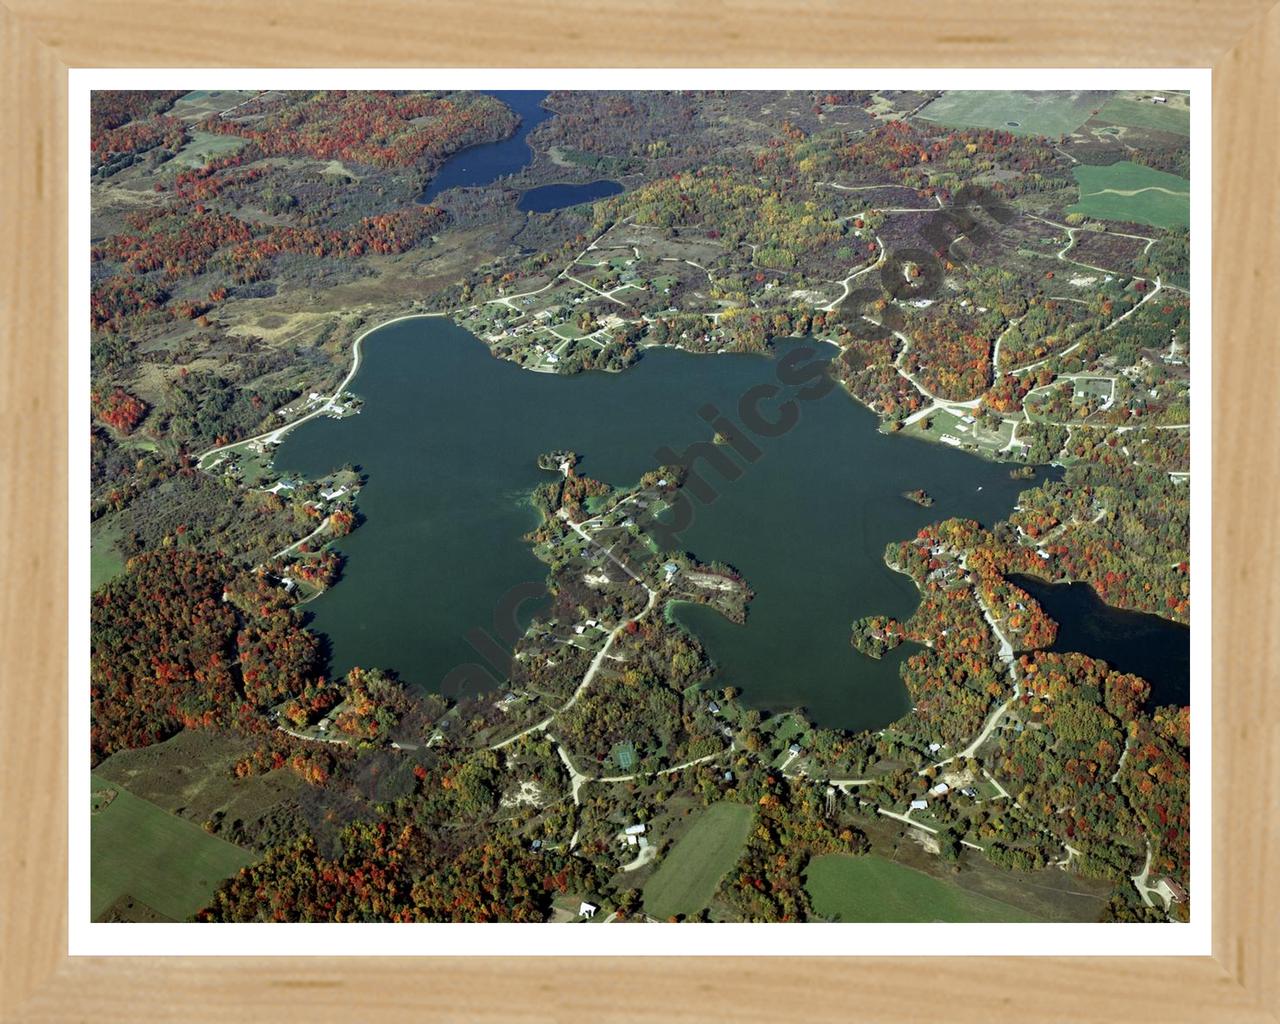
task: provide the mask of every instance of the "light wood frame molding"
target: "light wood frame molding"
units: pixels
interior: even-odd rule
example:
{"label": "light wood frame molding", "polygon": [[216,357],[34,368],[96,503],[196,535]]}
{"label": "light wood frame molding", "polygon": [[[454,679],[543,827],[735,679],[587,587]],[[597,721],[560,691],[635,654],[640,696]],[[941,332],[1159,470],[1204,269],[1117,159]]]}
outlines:
{"label": "light wood frame molding", "polygon": [[[0,0],[0,47],[5,163],[0,183],[4,252],[0,270],[0,626],[0,1013],[5,1021],[444,1020],[497,1022],[778,1020],[995,1021],[1280,1021],[1280,690],[1280,577],[1273,502],[1280,500],[1280,366],[1276,344],[1280,291],[1270,276],[1280,264],[1280,204],[1274,194],[1280,162],[1280,13],[1270,0],[1169,0],[1138,6],[1087,0],[1018,6],[994,2],[878,4],[829,0],[768,4],[755,0],[613,5],[593,0],[548,0],[544,3],[251,0]],[[67,455],[67,70],[73,67],[175,67],[186,66],[380,66],[1213,67],[1214,687],[1213,956],[1197,958],[776,958],[592,959],[72,958],[67,955],[66,747]]]}

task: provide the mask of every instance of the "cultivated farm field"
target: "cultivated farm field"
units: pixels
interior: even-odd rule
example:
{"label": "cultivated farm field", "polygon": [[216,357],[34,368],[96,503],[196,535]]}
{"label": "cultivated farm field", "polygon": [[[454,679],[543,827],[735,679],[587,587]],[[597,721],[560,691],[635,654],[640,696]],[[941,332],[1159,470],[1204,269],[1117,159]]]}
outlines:
{"label": "cultivated farm field", "polygon": [[1003,130],[1022,135],[1040,135],[1055,137],[1072,132],[1088,119],[1102,101],[1102,94],[1087,92],[1066,92],[1022,93],[999,91],[948,92],[924,108],[918,116],[922,119],[953,127],[973,127]]}
{"label": "cultivated farm field", "polygon": [[91,819],[92,868],[90,901],[92,918],[96,920],[117,902],[129,897],[174,922],[188,920],[207,903],[217,884],[256,859],[252,853],[207,834],[198,826],[169,813],[115,785],[95,776],[92,780],[95,811]]}
{"label": "cultivated farm field", "polygon": [[689,831],[675,845],[644,888],[644,905],[647,913],[660,921],[678,914],[692,916],[709,904],[722,877],[737,861],[754,817],[752,808],[744,804],[721,802],[706,808]]}
{"label": "cultivated farm field", "polygon": [[849,922],[1022,922],[1035,920],[1022,910],[988,897],[946,884],[923,873],[874,855],[857,857],[839,854],[816,857],[806,870],[806,886],[818,918]]}
{"label": "cultivated farm field", "polygon": [[1104,166],[1077,165],[1072,171],[1080,186],[1080,200],[1067,211],[1101,219],[1148,224],[1164,228],[1185,227],[1189,225],[1190,210],[1189,205],[1190,183],[1184,178],[1127,161]]}

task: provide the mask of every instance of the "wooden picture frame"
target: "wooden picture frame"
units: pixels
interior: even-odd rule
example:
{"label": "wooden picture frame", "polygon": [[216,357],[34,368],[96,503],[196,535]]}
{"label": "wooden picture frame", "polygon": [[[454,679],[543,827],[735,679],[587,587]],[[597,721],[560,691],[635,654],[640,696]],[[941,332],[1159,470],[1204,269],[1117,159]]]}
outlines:
{"label": "wooden picture frame", "polygon": [[[85,3],[74,0],[6,0],[0,11],[6,173],[0,181],[6,256],[0,263],[0,402],[6,487],[0,490],[0,655],[4,667],[0,738],[0,1005],[5,1020],[441,1019],[456,1020],[751,1020],[856,1018],[894,1021],[1099,1020],[1271,1021],[1280,1018],[1280,972],[1275,969],[1280,898],[1272,882],[1280,806],[1277,699],[1268,689],[1280,673],[1274,626],[1280,591],[1265,502],[1274,496],[1280,369],[1272,347],[1280,300],[1266,273],[1280,255],[1271,187],[1280,158],[1274,105],[1280,80],[1280,9],[1267,0],[1233,0],[1210,8],[1180,0],[1146,10],[1088,0],[1022,9],[985,1],[905,10],[824,0],[802,6],[656,4],[622,7],[571,0],[515,8],[486,2],[253,4],[238,0],[197,8],[178,0]],[[1128,66],[1213,67],[1214,412],[1213,956],[1196,958],[866,959],[601,958],[597,959],[75,958],[67,956],[67,355],[67,72],[70,67],[192,65],[244,66],[954,66]]]}

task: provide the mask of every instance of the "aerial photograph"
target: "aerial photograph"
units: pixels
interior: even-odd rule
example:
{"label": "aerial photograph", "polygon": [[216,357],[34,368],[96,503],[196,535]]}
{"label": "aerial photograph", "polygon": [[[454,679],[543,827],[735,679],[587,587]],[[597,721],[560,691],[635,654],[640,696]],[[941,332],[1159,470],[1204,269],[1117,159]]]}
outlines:
{"label": "aerial photograph", "polygon": [[1186,922],[1190,920],[1190,227],[1191,97],[1188,91],[226,91],[94,90],[89,103],[89,324],[89,412],[89,750],[89,913],[93,922],[1002,923]]}

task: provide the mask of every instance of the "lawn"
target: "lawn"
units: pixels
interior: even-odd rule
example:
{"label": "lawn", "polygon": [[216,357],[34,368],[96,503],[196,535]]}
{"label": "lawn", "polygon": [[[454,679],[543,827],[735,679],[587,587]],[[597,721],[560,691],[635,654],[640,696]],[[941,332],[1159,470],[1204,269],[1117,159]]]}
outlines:
{"label": "lawn", "polygon": [[693,916],[709,904],[722,878],[737,862],[754,818],[753,808],[744,804],[722,802],[714,804],[702,812],[692,827],[675,845],[644,888],[644,906],[647,913],[658,920],[666,920],[675,915]]}
{"label": "lawn", "polygon": [[1072,132],[1088,119],[1102,101],[1102,94],[1086,92],[1017,92],[995,91],[957,91],[946,93],[925,107],[917,117],[953,127],[974,127],[1006,130],[1015,134],[1057,137]]}
{"label": "lawn", "polygon": [[1184,135],[1190,135],[1189,111],[1185,107],[1169,104],[1156,104],[1118,97],[1109,100],[1101,109],[1096,121],[1125,126],[1145,128]]}
{"label": "lawn", "polygon": [[815,858],[806,869],[806,888],[812,900],[814,912],[818,918],[846,922],[905,922],[918,923],[941,922],[1025,922],[1036,920],[1018,908],[947,883],[916,870],[873,855],[856,857],[834,854]]}
{"label": "lawn", "polygon": [[1121,162],[1107,166],[1076,165],[1072,170],[1080,187],[1080,202],[1068,208],[1068,212],[1104,219],[1142,223],[1164,228],[1185,227],[1189,225],[1189,200],[1190,184],[1187,179],[1130,162]]}
{"label": "lawn", "polygon": [[[137,797],[115,783],[92,777],[94,811],[91,818],[91,917],[95,920],[122,897],[129,896],[173,921],[188,920],[207,903],[217,884],[256,859],[252,853],[205,833],[201,828]],[[107,791],[114,791],[116,795],[104,804]]]}

